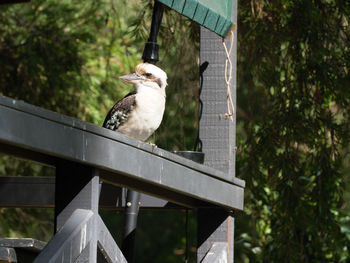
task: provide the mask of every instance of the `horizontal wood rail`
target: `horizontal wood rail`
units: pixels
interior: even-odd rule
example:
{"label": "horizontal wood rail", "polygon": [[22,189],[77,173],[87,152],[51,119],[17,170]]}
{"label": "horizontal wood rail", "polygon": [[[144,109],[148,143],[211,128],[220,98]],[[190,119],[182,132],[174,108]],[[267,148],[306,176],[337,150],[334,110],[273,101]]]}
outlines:
{"label": "horizontal wood rail", "polygon": [[115,132],[66,116],[6,97],[0,97],[0,152],[8,154],[54,166],[61,160],[65,160],[90,166],[99,169],[100,178],[108,183],[119,186],[123,186],[191,208],[215,205],[229,210],[234,209],[243,209],[243,200],[244,182],[235,177],[233,181],[227,181],[224,173],[209,167],[191,161],[166,151],[142,142],[127,137]]}
{"label": "horizontal wood rail", "polygon": [[[55,204],[55,177],[12,176],[4,177],[0,177],[0,207],[44,208],[54,208]],[[126,202],[126,189],[105,183],[102,184],[99,203],[99,207],[103,209],[119,210],[124,209]],[[140,201],[141,203],[141,209],[184,209],[184,207],[174,204],[162,199],[156,198],[142,193]]]}

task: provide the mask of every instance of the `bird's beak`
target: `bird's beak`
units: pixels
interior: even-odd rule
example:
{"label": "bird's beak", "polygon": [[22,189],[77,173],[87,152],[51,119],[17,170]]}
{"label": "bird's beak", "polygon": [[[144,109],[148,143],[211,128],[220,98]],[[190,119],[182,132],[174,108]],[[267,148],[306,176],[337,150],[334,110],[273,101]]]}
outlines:
{"label": "bird's beak", "polygon": [[141,75],[137,75],[136,73],[133,73],[131,74],[118,77],[121,79],[125,82],[130,83],[136,83],[143,80],[147,80],[146,79],[145,77]]}

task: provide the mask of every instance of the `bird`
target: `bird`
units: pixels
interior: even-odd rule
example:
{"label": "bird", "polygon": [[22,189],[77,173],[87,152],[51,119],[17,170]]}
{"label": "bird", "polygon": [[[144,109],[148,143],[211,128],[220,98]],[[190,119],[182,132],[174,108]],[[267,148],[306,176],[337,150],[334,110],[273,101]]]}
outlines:
{"label": "bird", "polygon": [[134,90],[128,94],[111,108],[106,117],[103,124],[103,127],[123,134],[136,140],[145,141],[151,136],[160,125],[164,114],[166,99],[167,74],[161,68],[149,63],[141,63],[136,66],[134,73],[120,77],[124,82],[133,84]]}

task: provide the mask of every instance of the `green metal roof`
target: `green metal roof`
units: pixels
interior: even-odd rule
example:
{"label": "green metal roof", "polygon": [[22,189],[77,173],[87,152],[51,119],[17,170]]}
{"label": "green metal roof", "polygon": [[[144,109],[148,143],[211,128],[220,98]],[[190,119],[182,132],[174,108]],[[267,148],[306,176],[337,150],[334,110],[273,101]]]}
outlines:
{"label": "green metal roof", "polygon": [[213,31],[219,35],[224,37],[228,35],[231,30],[233,23],[231,20],[232,6],[232,0],[157,0],[160,2],[174,10],[180,13],[194,21],[209,29]]}

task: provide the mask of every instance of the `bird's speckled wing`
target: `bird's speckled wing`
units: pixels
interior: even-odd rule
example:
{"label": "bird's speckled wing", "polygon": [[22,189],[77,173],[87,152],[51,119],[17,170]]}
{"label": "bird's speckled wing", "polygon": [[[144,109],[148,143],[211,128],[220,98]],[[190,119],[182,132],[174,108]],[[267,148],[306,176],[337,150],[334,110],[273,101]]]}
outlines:
{"label": "bird's speckled wing", "polygon": [[136,92],[132,92],[128,94],[121,100],[114,105],[107,115],[103,124],[103,127],[113,130],[117,130],[119,126],[126,122],[131,112],[136,105]]}

